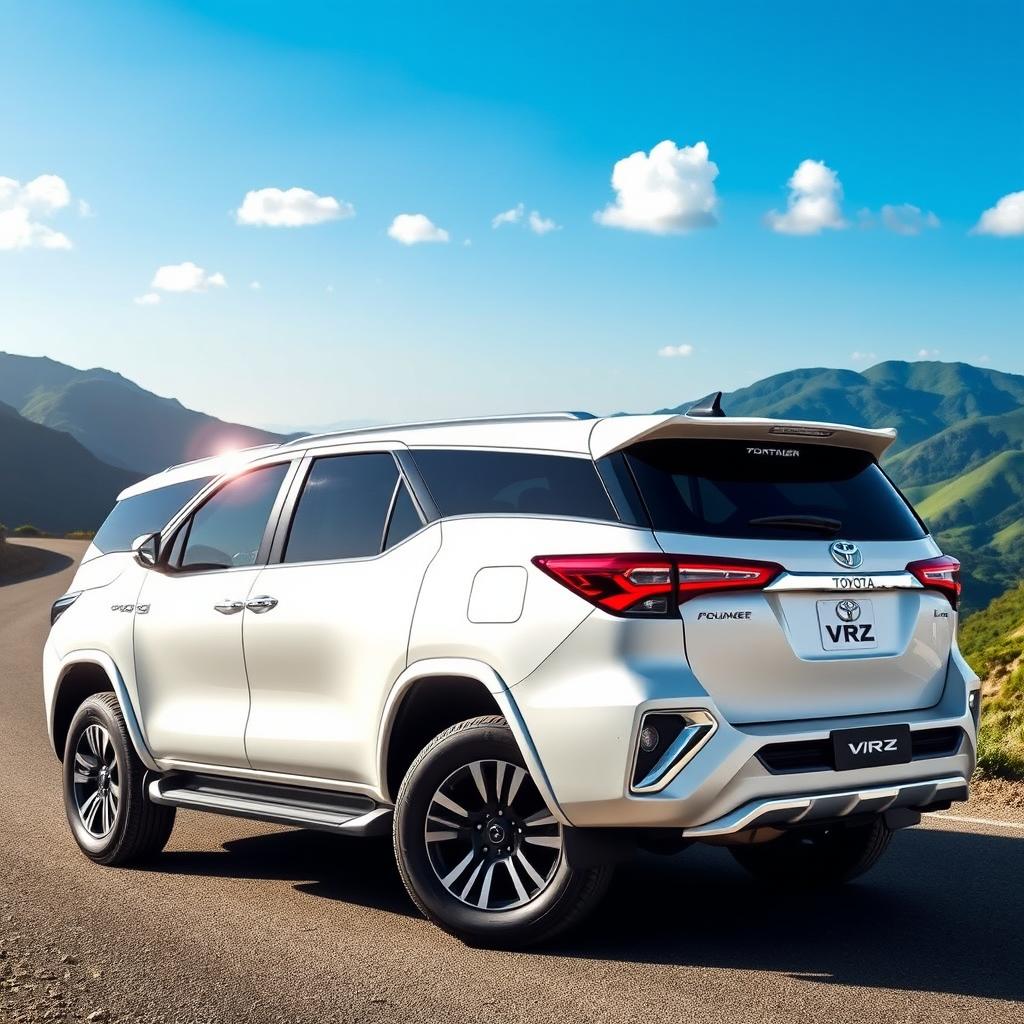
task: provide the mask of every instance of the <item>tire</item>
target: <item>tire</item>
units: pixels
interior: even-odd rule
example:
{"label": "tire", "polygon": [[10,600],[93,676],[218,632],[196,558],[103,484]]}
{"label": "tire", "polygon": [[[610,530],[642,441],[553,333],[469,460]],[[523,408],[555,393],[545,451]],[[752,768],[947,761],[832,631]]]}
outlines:
{"label": "tire", "polygon": [[514,738],[503,717],[489,715],[462,722],[443,732],[423,749],[405,776],[398,795],[394,824],[394,848],[399,871],[411,899],[430,921],[469,944],[498,948],[519,948],[540,943],[580,922],[602,898],[613,873],[610,865],[572,867],[565,855],[562,827],[549,812],[526,767]]}
{"label": "tire", "polygon": [[886,850],[893,834],[880,816],[869,822],[853,825],[837,825],[812,829],[795,830],[763,844],[728,847],[737,862],[758,880],[787,886],[816,887],[841,884],[862,875],[874,865]]}
{"label": "tire", "polygon": [[158,854],[166,844],[174,825],[175,809],[156,805],[149,800],[144,788],[145,768],[137,756],[126,728],[120,706],[114,693],[105,692],[89,696],[78,709],[72,721],[66,742],[63,766],[63,788],[65,808],[73,836],[84,854],[96,863],[111,866],[141,863]]}

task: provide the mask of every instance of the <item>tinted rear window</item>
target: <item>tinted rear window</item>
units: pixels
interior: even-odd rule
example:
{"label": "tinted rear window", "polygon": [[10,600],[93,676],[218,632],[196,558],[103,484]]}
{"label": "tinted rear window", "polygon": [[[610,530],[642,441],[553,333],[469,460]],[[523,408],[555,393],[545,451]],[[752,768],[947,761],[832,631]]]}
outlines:
{"label": "tinted rear window", "polygon": [[466,514],[543,514],[616,521],[616,516],[591,459],[539,454],[491,451],[419,450],[414,453],[415,461],[441,514],[447,516]]}
{"label": "tinted rear window", "polygon": [[[724,440],[666,440],[643,443],[628,450],[626,455],[656,530],[716,536],[764,539],[801,539],[832,536],[855,540],[912,540],[926,535],[916,517],[869,453],[821,445],[777,444]],[[773,517],[796,519],[788,525],[753,522]],[[824,521],[816,528],[811,519]],[[832,529],[826,521],[839,523]]]}
{"label": "tinted rear window", "polygon": [[132,542],[140,536],[154,533],[163,528],[174,515],[211,480],[211,475],[161,487],[124,499],[116,504],[94,537],[93,544],[102,553],[130,550]]}

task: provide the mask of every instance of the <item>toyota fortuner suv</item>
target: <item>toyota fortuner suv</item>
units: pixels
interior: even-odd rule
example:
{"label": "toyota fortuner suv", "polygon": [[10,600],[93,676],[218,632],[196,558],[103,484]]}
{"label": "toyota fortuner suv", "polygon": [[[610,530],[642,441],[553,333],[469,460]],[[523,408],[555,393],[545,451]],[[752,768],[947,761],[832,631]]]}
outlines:
{"label": "toyota fortuner suv", "polygon": [[46,711],[54,749],[63,762],[64,798],[73,835],[87,856],[104,865],[130,864],[162,850],[180,806],[360,837],[392,834],[399,869],[413,901],[428,918],[467,941],[509,946],[538,942],[576,921],[602,897],[613,864],[637,847],[673,853],[696,841],[725,845],[746,870],[773,884],[819,885],[850,880],[878,860],[894,831],[966,796],[975,759],[978,683],[955,645],[960,564],[945,555],[877,463],[895,433],[832,424],[729,418],[713,400],[680,415],[610,417],[552,414],[405,425],[310,437],[173,468],[124,491],[53,614],[44,656]]}

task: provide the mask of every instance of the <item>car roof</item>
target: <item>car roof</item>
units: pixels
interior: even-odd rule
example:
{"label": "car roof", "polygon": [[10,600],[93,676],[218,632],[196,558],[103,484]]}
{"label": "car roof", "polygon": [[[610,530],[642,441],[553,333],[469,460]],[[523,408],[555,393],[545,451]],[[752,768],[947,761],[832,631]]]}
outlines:
{"label": "car roof", "polygon": [[505,448],[585,454],[597,459],[641,441],[666,438],[728,438],[753,440],[777,444],[809,442],[866,450],[877,458],[894,442],[897,432],[893,428],[875,429],[826,422],[680,414],[628,415],[598,417],[585,413],[566,412],[413,423],[368,427],[296,438],[280,446],[303,451],[337,444],[392,441],[415,447]]}
{"label": "car roof", "polygon": [[665,439],[736,439],[775,445],[814,443],[868,451],[878,459],[897,437],[893,428],[873,429],[827,422],[720,416],[694,416],[683,414],[626,415],[603,417],[577,412],[555,412],[383,425],[298,437],[281,444],[262,445],[176,465],[133,484],[120,493],[118,500],[179,482],[223,475],[269,455],[299,453],[333,446],[379,442],[404,444],[411,448],[438,447],[488,448],[559,452],[600,458],[643,441]]}

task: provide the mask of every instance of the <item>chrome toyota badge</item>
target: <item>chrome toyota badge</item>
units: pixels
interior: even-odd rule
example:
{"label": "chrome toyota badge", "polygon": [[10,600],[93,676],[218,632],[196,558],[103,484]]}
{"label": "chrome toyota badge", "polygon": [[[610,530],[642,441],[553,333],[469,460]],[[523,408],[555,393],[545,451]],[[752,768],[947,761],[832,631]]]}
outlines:
{"label": "chrome toyota badge", "polygon": [[852,569],[858,568],[863,563],[863,556],[858,546],[852,542],[837,540],[830,545],[829,550],[832,559],[843,568]]}

